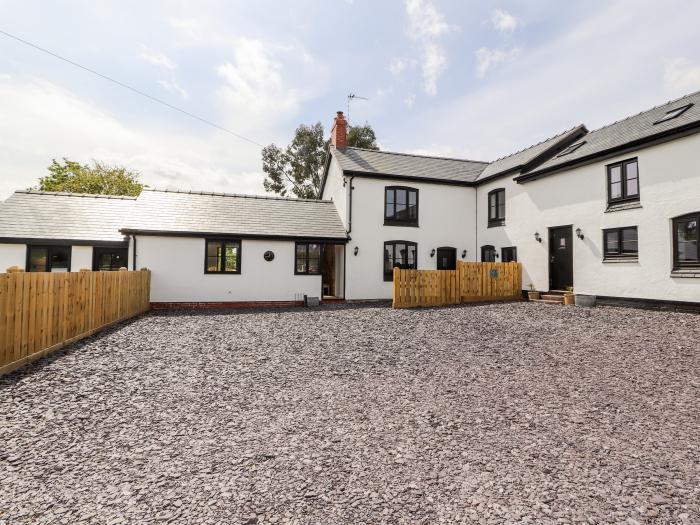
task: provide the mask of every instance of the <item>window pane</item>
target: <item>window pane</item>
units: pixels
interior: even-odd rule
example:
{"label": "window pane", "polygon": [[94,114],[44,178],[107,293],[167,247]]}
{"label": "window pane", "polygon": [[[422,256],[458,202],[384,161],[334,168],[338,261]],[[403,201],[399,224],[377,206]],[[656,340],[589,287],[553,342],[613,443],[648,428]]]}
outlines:
{"label": "window pane", "polygon": [[387,190],[386,193],[386,202],[389,203],[393,204],[395,201],[395,190]]}
{"label": "window pane", "polygon": [[396,190],[396,194],[395,215],[396,219],[401,220],[407,220],[407,215],[406,208],[407,210],[406,194],[406,190]]}
{"label": "window pane", "polygon": [[621,198],[622,196],[622,183],[620,182],[615,182],[617,183],[612,183],[610,187],[610,198],[613,199]]}
{"label": "window pane", "polygon": [[308,273],[311,274],[319,274],[320,272],[320,259],[316,258],[312,258],[310,257],[308,261]]}
{"label": "window pane", "polygon": [[696,219],[679,221],[676,228],[678,252],[678,258],[679,262],[698,262],[698,223]]}
{"label": "window pane", "polygon": [[638,253],[638,237],[637,228],[626,228],[628,229],[623,229],[621,233],[622,237],[622,253],[629,254],[634,254]]}
{"label": "window pane", "polygon": [[320,245],[318,244],[309,244],[308,247],[308,254],[309,258],[314,258],[319,259],[320,257]]}
{"label": "window pane", "polygon": [[504,219],[505,217],[505,202],[506,201],[502,200],[499,202],[498,213],[498,218],[500,219]]}
{"label": "window pane", "polygon": [[43,272],[47,271],[48,252],[48,248],[39,248],[34,247],[30,248],[29,267],[29,272]]}
{"label": "window pane", "polygon": [[50,249],[50,266],[52,272],[67,272],[69,269],[69,258],[70,248],[66,247],[54,247]]}
{"label": "window pane", "polygon": [[625,165],[626,175],[627,180],[634,179],[638,178],[638,165],[636,161],[629,163]]}
{"label": "window pane", "polygon": [[609,171],[610,175],[610,182],[613,183],[621,182],[621,166],[617,166],[611,167]]}
{"label": "window pane", "polygon": [[215,257],[219,256],[221,246],[219,242],[207,242],[207,256],[210,257]]}
{"label": "window pane", "polygon": [[221,259],[217,256],[213,256],[215,257],[208,256],[207,259],[207,271],[212,272],[220,271],[221,270],[220,265]]}
{"label": "window pane", "polygon": [[638,180],[637,178],[629,179],[628,177],[627,182],[627,195],[628,197],[638,195]]}
{"label": "window pane", "polygon": [[619,241],[618,237],[619,235],[617,231],[610,232],[605,232],[605,254],[619,254]]}
{"label": "window pane", "polygon": [[306,273],[306,262],[304,258],[297,258],[296,263],[296,272],[299,273]]}
{"label": "window pane", "polygon": [[393,258],[393,245],[385,245],[384,256],[384,269],[385,273],[391,273],[394,263]]}
{"label": "window pane", "polygon": [[417,220],[417,192],[411,190],[408,194],[408,208],[409,214],[408,212],[409,219],[413,220]]}
{"label": "window pane", "polygon": [[407,258],[406,245],[402,243],[395,245],[395,265],[401,268],[406,268],[406,256]]}
{"label": "window pane", "polygon": [[408,245],[407,248],[407,267],[413,269],[417,268],[416,253],[416,246],[414,245]]}
{"label": "window pane", "polygon": [[395,214],[395,210],[394,205],[393,203],[387,203],[386,209],[386,213],[385,217],[388,218],[394,218]]}

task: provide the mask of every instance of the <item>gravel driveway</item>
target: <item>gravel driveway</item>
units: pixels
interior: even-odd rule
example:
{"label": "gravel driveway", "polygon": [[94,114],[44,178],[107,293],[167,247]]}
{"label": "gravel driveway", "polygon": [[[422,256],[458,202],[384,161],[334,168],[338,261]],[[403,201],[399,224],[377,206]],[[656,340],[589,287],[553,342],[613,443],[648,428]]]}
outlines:
{"label": "gravel driveway", "polygon": [[616,308],[591,309],[514,303],[419,310],[394,310],[384,307],[332,307],[310,310],[151,314],[105,333],[0,380],[0,524],[77,523],[368,524],[501,523],[700,523],[700,315]]}

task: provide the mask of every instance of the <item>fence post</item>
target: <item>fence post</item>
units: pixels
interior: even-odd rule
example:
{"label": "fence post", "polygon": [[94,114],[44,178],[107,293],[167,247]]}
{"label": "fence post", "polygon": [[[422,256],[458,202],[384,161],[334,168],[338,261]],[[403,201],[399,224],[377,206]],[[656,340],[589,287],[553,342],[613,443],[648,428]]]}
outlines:
{"label": "fence post", "polygon": [[6,273],[17,273],[24,272],[24,270],[18,266],[13,266],[8,268],[7,267]]}

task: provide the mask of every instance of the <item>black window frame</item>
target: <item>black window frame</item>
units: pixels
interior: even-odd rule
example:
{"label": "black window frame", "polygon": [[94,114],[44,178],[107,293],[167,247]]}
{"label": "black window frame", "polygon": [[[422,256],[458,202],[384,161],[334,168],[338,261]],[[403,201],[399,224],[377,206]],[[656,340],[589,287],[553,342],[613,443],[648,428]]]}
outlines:
{"label": "black window frame", "polygon": [[[637,226],[627,226],[623,227],[609,228],[603,230],[603,260],[636,260],[639,256],[639,234]],[[631,251],[624,251],[623,246],[623,230],[634,230],[637,235],[637,250],[633,252]],[[608,251],[608,236],[617,236],[617,250],[613,252]]]}
{"label": "black window frame", "polygon": [[[501,262],[517,262],[517,247],[513,246],[509,247],[501,247]],[[507,254],[510,250],[512,256],[508,257]]]}
{"label": "black window frame", "polygon": [[[496,262],[497,256],[497,251],[494,245],[483,245],[480,250],[481,252],[481,262]],[[486,259],[485,255],[487,251],[491,252],[493,255],[492,260],[486,260]]]}
{"label": "black window frame", "polygon": [[26,253],[25,272],[32,272],[30,264],[31,258],[31,249],[47,249],[47,259],[45,272],[52,272],[52,264],[51,266],[52,252],[55,249],[67,249],[68,256],[67,257],[67,272],[71,272],[72,258],[72,245],[59,244],[55,245],[35,244],[28,244],[26,248]]}
{"label": "black window frame", "polygon": [[[296,241],[294,249],[294,275],[322,275],[323,261],[323,244],[319,242],[307,241]],[[313,272],[309,271],[309,245],[319,245],[319,255],[318,272]],[[302,272],[298,271],[298,246],[305,246],[305,252],[304,257],[305,263],[304,265],[305,271]]]}
{"label": "black window frame", "polygon": [[[242,240],[239,238],[205,238],[204,263],[204,274],[229,275],[240,275],[242,266]],[[238,251],[236,259],[236,269],[233,271],[228,271],[224,269],[220,270],[209,270],[209,259],[208,250],[210,243],[214,244],[215,243],[221,245],[221,254],[216,256],[219,259],[225,258],[225,244],[238,244]],[[223,264],[219,267],[226,268]]]}
{"label": "black window frame", "polygon": [[115,258],[111,257],[110,270],[101,270],[99,267],[99,255],[106,253],[110,253],[114,256],[114,252],[123,252],[126,263],[124,267],[128,268],[128,247],[117,247],[97,246],[93,246],[92,263],[92,271],[117,271],[122,267],[117,267],[113,266],[114,259]]}
{"label": "black window frame", "polygon": [[[384,226],[394,226],[419,227],[419,189],[406,186],[386,186],[384,193]],[[390,192],[393,192],[393,205],[396,206],[397,198],[397,191],[406,191],[406,205],[408,210],[408,204],[410,200],[410,194],[414,192],[416,201],[415,208],[415,218],[409,217],[405,219],[400,219],[396,218],[396,213],[395,208],[393,216],[388,216],[388,196]]]}
{"label": "black window frame", "polygon": [[[632,202],[636,202],[640,201],[641,188],[640,181],[640,175],[638,157],[633,158],[610,164],[606,166],[607,195],[608,205],[614,205],[619,203]],[[637,168],[636,178],[637,182],[637,194],[628,194],[627,183],[627,166],[631,164],[636,164]],[[621,186],[621,197],[612,198],[612,180],[611,176],[612,170],[617,167],[620,167],[621,178],[620,182]]]}
{"label": "black window frame", "polygon": [[[488,228],[497,227],[505,225],[506,209],[505,188],[497,188],[489,191],[487,198],[487,210]],[[492,215],[491,196],[494,195],[496,200],[495,205],[495,215]]]}
{"label": "black window frame", "polygon": [[[398,267],[404,269],[417,269],[418,251],[418,244],[412,241],[398,240],[392,240],[383,242],[382,259],[382,269],[383,277],[385,282],[393,282],[393,268]],[[390,272],[386,270],[386,266],[387,260],[386,256],[387,250],[387,246],[392,246],[392,258],[396,261],[396,245],[401,245],[401,244],[405,245],[408,253],[408,246],[414,246],[414,259],[412,268],[405,265],[406,267],[393,265]]]}
{"label": "black window frame", "polygon": [[[698,211],[673,218],[672,222],[673,270],[680,270],[690,268],[700,268],[700,211]],[[678,243],[677,228],[678,224],[692,221],[696,221],[696,232],[698,253],[696,261],[680,261],[679,258]]]}

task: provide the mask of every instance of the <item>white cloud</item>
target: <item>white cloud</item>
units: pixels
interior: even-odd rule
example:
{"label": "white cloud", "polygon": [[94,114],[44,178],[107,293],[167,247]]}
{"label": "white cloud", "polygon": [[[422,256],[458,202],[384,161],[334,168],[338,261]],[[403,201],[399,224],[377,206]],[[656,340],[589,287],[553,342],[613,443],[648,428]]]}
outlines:
{"label": "white cloud", "polygon": [[187,133],[174,133],[171,126],[158,126],[151,121],[147,124],[123,122],[97,105],[47,81],[35,79],[0,80],[0,98],[3,102],[3,117],[0,121],[0,133],[4,138],[0,145],[0,156],[3,160],[3,175],[0,179],[0,200],[15,190],[27,188],[36,184],[39,177],[45,175],[52,158],[66,157],[81,162],[88,162],[93,159],[122,164],[141,172],[143,181],[151,186],[187,189],[203,189],[247,193],[263,193],[259,150],[228,135],[202,127],[194,123]]}
{"label": "white cloud", "polygon": [[175,79],[169,80],[171,81],[161,79],[156,82],[169,92],[180,96],[185,100],[189,98],[189,94],[184,88],[179,85]]}
{"label": "white cloud", "polygon": [[520,52],[520,48],[513,48],[507,51],[499,50],[494,50],[483,47],[475,52],[476,59],[477,63],[476,68],[476,73],[478,78],[484,78],[487,72],[502,63],[513,60],[519,56]]}
{"label": "white cloud", "polygon": [[175,62],[164,54],[154,51],[145,46],[142,46],[142,50],[139,56],[141,59],[153,65],[171,70],[174,70],[177,66]]}
{"label": "white cloud", "polygon": [[401,74],[405,70],[406,70],[409,64],[409,60],[401,58],[395,58],[390,61],[388,68],[392,75],[397,76]]}
{"label": "white cloud", "polygon": [[518,21],[513,15],[506,11],[501,9],[497,9],[493,11],[491,19],[492,24],[495,29],[501,32],[511,32],[515,30],[518,25]]}
{"label": "white cloud", "polygon": [[404,98],[404,102],[406,106],[410,108],[414,106],[416,98],[415,94],[411,94]]}
{"label": "white cloud", "polygon": [[667,62],[664,73],[664,87],[666,91],[675,95],[681,95],[700,90],[700,64],[693,64],[687,58],[680,57]]}
{"label": "white cloud", "polygon": [[406,0],[406,11],[409,18],[409,30],[412,38],[419,41],[422,46],[421,67],[425,92],[430,96],[437,95],[437,81],[447,66],[447,59],[444,49],[438,42],[441,37],[455,28],[447,23],[443,14],[439,12],[432,2],[428,0]]}

